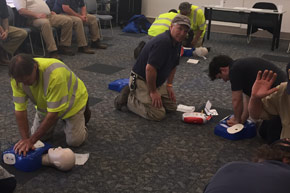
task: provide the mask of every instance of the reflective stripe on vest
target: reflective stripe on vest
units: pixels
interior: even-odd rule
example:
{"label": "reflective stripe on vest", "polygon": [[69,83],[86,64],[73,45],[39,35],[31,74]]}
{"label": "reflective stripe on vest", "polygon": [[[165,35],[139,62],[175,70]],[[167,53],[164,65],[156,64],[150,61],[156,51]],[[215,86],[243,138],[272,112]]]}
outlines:
{"label": "reflective stripe on vest", "polygon": [[63,97],[62,98],[60,101],[54,102],[47,102],[47,107],[50,108],[56,108],[60,106],[68,101],[68,95],[67,95]]}
{"label": "reflective stripe on vest", "polygon": [[[65,65],[61,63],[54,63],[50,65],[50,66],[46,68],[43,74],[43,85],[44,95],[46,96],[48,86],[49,82],[49,80],[51,72],[57,68],[65,67],[63,68],[65,68],[72,73],[70,69]],[[70,78],[70,80],[68,84],[68,88],[69,90],[71,85],[72,79],[73,78]]]}
{"label": "reflective stripe on vest", "polygon": [[17,97],[13,96],[13,102],[20,103],[25,103],[28,97],[27,96],[23,97]]}
{"label": "reflective stripe on vest", "polygon": [[168,24],[160,23],[154,23],[151,25],[158,26],[164,26],[169,28],[170,26]]}
{"label": "reflective stripe on vest", "polygon": [[30,99],[35,106],[37,104],[33,96],[31,91],[28,86],[27,86],[23,84],[23,89],[24,91]]}
{"label": "reflective stripe on vest", "polygon": [[160,17],[156,19],[156,21],[161,20],[168,20],[171,24],[172,20],[172,19],[167,17]]}
{"label": "reflective stripe on vest", "polygon": [[204,23],[200,25],[200,28],[204,27],[206,24],[206,22],[204,22]]}
{"label": "reflective stripe on vest", "polygon": [[[72,96],[69,103],[69,106],[64,113],[60,116],[58,117],[62,118],[72,107],[74,103],[75,97],[76,92],[78,87],[78,79],[76,75],[65,65],[61,63],[53,63],[46,69],[45,70],[43,74],[43,88],[44,96],[46,96],[49,82],[50,75],[52,71],[58,68],[62,68],[60,67],[66,68],[69,72],[70,70],[70,79],[67,86],[68,86],[68,89],[70,89],[72,82],[72,75],[74,75],[76,80],[73,90]],[[64,103],[66,103],[68,99],[68,95],[66,96],[64,96],[60,101],[54,102],[48,102],[47,105],[48,108],[56,108]],[[29,86],[23,85],[23,89],[24,91],[34,104],[37,105],[37,104],[34,98],[30,89],[29,90]],[[44,113],[48,113],[46,109],[41,109],[37,107],[37,110]]]}
{"label": "reflective stripe on vest", "polygon": [[[63,118],[66,114],[67,113],[70,111],[74,103],[76,92],[78,88],[78,80],[77,76],[73,73],[74,77],[75,75],[76,81],[76,82],[73,88],[73,92],[69,103],[69,106],[63,114],[63,115],[60,116],[60,118]],[[72,79],[72,76],[71,77]]]}

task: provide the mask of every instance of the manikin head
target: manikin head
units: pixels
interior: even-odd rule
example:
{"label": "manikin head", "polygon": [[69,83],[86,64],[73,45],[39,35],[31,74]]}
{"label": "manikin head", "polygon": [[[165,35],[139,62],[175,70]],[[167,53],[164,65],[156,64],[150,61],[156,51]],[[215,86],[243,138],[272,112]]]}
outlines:
{"label": "manikin head", "polygon": [[50,148],[48,151],[48,161],[50,165],[54,165],[57,169],[64,171],[66,171],[72,169],[75,164],[75,157],[74,153],[71,149],[58,147],[59,148]]}
{"label": "manikin head", "polygon": [[194,54],[200,57],[205,57],[208,53],[208,49],[205,47],[200,47],[196,48],[193,52],[193,54]]}

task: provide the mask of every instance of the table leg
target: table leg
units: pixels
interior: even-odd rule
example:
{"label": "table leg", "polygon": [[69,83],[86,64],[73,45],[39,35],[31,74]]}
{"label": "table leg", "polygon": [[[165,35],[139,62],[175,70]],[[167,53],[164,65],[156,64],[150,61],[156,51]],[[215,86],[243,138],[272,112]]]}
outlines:
{"label": "table leg", "polygon": [[278,24],[277,29],[277,34],[276,39],[277,37],[276,42],[276,48],[278,48],[279,44],[280,37],[281,29],[282,18],[283,14],[280,14],[278,17],[278,21],[277,26]]}
{"label": "table leg", "polygon": [[209,20],[208,24],[207,35],[207,40],[211,39],[210,38],[211,25],[212,15],[212,8],[209,9],[209,12],[207,8],[204,9],[207,11],[208,11],[208,22]]}

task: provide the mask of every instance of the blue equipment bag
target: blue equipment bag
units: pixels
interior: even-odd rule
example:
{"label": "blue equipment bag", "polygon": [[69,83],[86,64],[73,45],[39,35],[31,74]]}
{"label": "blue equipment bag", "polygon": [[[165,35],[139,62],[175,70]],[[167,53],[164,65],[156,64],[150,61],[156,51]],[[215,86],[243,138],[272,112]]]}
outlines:
{"label": "blue equipment bag", "polygon": [[124,32],[133,33],[148,33],[148,29],[150,28],[151,24],[146,18],[144,15],[134,15],[134,16],[130,18],[127,25],[124,27],[122,31]]}
{"label": "blue equipment bag", "polygon": [[214,134],[230,140],[237,140],[249,138],[252,138],[256,136],[256,124],[249,120],[248,119],[244,125],[244,127],[241,131],[234,134],[231,134],[227,132],[227,128],[229,128],[229,126],[227,124],[227,120],[228,120],[233,116],[228,116],[228,117],[220,121],[216,126],[214,130]]}
{"label": "blue equipment bag", "polygon": [[123,88],[124,87],[129,84],[129,78],[125,79],[119,79],[114,81],[110,83],[109,83],[108,87],[111,91],[112,90],[120,92]]}

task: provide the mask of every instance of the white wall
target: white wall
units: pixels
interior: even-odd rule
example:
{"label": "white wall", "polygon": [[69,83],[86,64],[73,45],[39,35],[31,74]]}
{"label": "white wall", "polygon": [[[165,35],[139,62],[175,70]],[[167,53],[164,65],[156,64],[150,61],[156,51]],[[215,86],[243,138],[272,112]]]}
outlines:
{"label": "white wall", "polygon": [[[290,1],[288,0],[262,0],[258,1],[252,0],[224,0],[225,2],[224,6],[227,7],[246,7],[250,8],[251,7],[257,2],[271,2],[277,5],[283,5],[283,10],[287,12],[283,14],[283,16],[281,32],[290,32],[290,25],[286,22],[290,20]],[[174,8],[177,9],[180,3],[185,1],[187,0],[143,0],[142,3],[142,14],[143,14],[147,17],[156,18],[159,14],[164,13],[169,11],[169,10]],[[192,4],[200,6],[207,5],[220,5],[220,0],[202,0],[198,1],[188,0],[188,2],[192,3]],[[244,27],[244,25],[234,24],[225,23],[219,22],[212,22],[218,24],[236,26],[240,27]]]}

